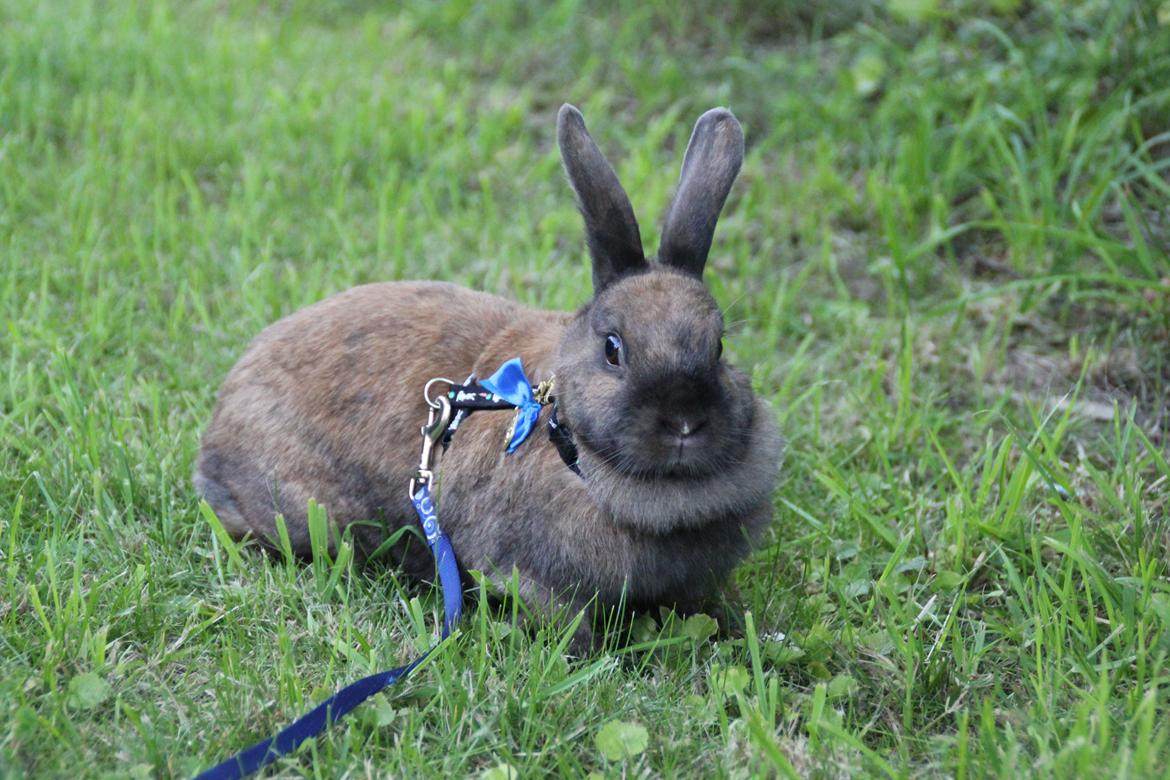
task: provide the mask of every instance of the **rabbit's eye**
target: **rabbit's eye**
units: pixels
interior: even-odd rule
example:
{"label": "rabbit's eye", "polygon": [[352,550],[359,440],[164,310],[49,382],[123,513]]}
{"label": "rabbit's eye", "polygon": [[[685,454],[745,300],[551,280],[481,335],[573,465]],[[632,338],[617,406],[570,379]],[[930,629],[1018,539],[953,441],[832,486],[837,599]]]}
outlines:
{"label": "rabbit's eye", "polygon": [[622,343],[620,338],[615,334],[610,334],[606,336],[605,345],[605,354],[607,362],[611,365],[615,366],[619,366],[621,362]]}
{"label": "rabbit's eye", "polygon": [[723,354],[724,348],[723,340],[721,339],[718,344],[717,349],[717,358],[716,356],[717,361],[721,358]]}

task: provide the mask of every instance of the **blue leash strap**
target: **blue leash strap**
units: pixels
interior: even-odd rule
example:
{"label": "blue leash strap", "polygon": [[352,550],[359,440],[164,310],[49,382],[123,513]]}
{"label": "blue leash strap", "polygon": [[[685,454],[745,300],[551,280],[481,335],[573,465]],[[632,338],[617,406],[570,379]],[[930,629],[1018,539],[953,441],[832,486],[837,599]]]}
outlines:
{"label": "blue leash strap", "polygon": [[430,655],[449,635],[462,612],[463,592],[458,566],[451,542],[439,525],[428,481],[420,484],[412,499],[429,546],[436,561],[444,604],[444,617],[441,640],[409,664],[368,676],[347,686],[277,734],[254,745],[198,775],[194,780],[238,780],[270,764],[280,757],[293,752],[304,742],[316,736],[370,697],[406,677]]}
{"label": "blue leash strap", "polygon": [[442,631],[442,639],[446,639],[462,615],[463,599],[462,583],[456,556],[449,538],[439,525],[436,511],[431,494],[429,482],[423,482],[411,499],[421,522],[426,540],[431,550],[437,565],[444,606],[444,621]]}

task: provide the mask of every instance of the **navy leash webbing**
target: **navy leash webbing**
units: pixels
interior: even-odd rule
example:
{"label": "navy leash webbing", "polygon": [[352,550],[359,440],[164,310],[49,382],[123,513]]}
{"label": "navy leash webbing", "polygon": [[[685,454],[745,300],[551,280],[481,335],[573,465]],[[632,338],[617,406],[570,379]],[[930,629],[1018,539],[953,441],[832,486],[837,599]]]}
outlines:
{"label": "navy leash webbing", "polygon": [[447,638],[462,612],[463,598],[462,585],[455,554],[449,539],[439,526],[431,495],[429,482],[423,482],[412,498],[429,546],[436,560],[444,605],[444,618],[440,641],[409,664],[368,676],[347,686],[274,736],[260,742],[198,775],[194,780],[238,780],[295,751],[302,743],[314,737],[370,697],[406,677],[418,666]]}
{"label": "navy leash webbing", "polygon": [[[450,541],[439,525],[430,489],[435,444],[446,447],[462,419],[476,410],[516,408],[517,415],[510,430],[507,452],[511,453],[528,436],[539,417],[541,406],[551,402],[551,378],[534,390],[517,357],[506,362],[488,379],[474,384],[474,375],[463,385],[452,384],[448,394],[433,401],[427,392],[431,383],[450,380],[434,379],[424,387],[424,397],[430,409],[427,424],[422,427],[423,442],[418,471],[411,481],[410,495],[428,544],[436,561],[444,605],[444,618],[440,641],[409,664],[369,676],[347,686],[277,734],[250,747],[198,775],[194,780],[238,780],[291,753],[372,696],[406,677],[446,640],[462,612],[463,600],[462,583],[455,554]],[[558,424],[555,407],[550,419],[549,435],[567,466],[580,476],[576,447],[567,426]]]}

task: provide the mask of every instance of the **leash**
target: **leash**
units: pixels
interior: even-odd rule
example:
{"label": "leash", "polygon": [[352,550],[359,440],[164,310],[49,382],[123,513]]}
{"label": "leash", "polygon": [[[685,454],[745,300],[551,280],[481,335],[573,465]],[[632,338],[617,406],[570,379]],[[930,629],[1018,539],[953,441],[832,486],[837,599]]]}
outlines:
{"label": "leash", "polygon": [[[277,734],[250,747],[198,775],[194,780],[238,780],[293,752],[306,741],[315,737],[370,697],[405,678],[447,640],[462,613],[463,595],[461,578],[455,553],[449,538],[440,526],[431,492],[436,443],[445,451],[460,423],[476,410],[517,409],[517,415],[507,434],[506,451],[512,453],[533,430],[543,405],[554,404],[549,421],[549,436],[568,467],[580,476],[576,448],[568,428],[557,421],[551,379],[533,389],[518,359],[511,359],[491,377],[477,384],[473,375],[462,384],[439,378],[430,380],[424,388],[424,396],[429,408],[427,424],[421,427],[422,441],[419,466],[409,484],[409,494],[437,567],[444,608],[444,618],[439,641],[408,664],[368,676],[343,688]],[[450,387],[447,393],[431,400],[429,393],[432,384],[444,382]]]}

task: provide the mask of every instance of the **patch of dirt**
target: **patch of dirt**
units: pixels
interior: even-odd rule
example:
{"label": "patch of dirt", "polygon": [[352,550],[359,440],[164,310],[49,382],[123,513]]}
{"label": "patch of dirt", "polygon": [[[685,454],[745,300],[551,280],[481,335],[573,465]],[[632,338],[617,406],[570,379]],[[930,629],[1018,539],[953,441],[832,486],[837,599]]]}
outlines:
{"label": "patch of dirt", "polygon": [[1111,424],[1117,415],[1124,421],[1130,414],[1152,442],[1170,444],[1170,334],[1151,321],[1126,316],[1114,308],[1077,306],[1060,313],[1060,321],[1043,311],[1015,317],[1010,323],[1001,322],[1005,307],[990,302],[974,311],[990,326],[1006,327],[1008,344],[1001,363],[982,380],[1000,388],[1021,403],[1027,403],[1041,409],[1063,411],[1071,408],[1074,416],[1093,423]]}

